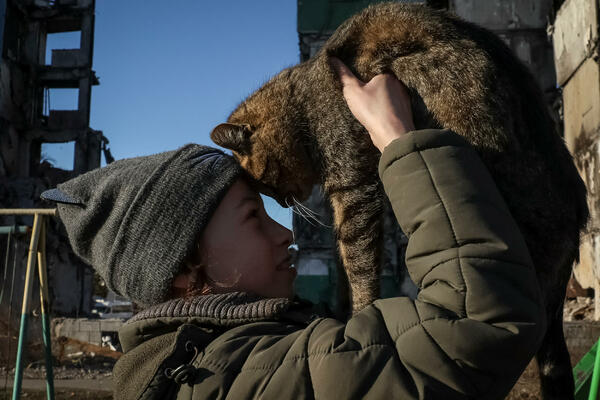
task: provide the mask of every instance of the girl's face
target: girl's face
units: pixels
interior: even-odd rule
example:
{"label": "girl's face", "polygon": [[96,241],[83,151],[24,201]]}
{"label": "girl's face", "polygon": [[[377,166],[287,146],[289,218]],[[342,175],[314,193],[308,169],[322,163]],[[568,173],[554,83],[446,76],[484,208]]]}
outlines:
{"label": "girl's face", "polygon": [[[295,268],[291,268],[291,258],[287,250],[292,242],[292,233],[269,217],[264,208],[260,195],[249,186],[244,179],[238,179],[231,187],[217,208],[201,236],[199,244],[200,254],[200,262],[206,274],[216,284],[212,293],[236,291],[250,292],[265,297],[293,297],[293,283],[297,273]],[[173,285],[177,285],[177,277]]]}

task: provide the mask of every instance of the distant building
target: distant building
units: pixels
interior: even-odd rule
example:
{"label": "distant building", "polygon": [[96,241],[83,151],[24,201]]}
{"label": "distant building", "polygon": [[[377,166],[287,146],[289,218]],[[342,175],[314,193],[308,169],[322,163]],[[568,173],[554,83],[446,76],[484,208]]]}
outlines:
{"label": "distant building", "polygon": [[[95,73],[92,69],[94,33],[95,0],[0,0],[0,208],[49,208],[53,205],[39,201],[39,193],[79,174],[100,166],[101,150],[107,142],[102,133],[89,127],[91,87],[99,83]],[[47,243],[51,310],[55,315],[84,316],[90,314],[92,303],[93,271],[86,266],[73,254],[64,232],[57,222],[53,221],[49,226]],[[4,315],[12,303],[13,315],[18,316],[21,302],[28,237],[20,237],[7,249],[7,236],[0,236],[0,262],[9,261],[2,285],[6,288],[14,283],[15,291],[11,302],[6,289],[0,303],[0,310]],[[72,170],[55,169],[42,153],[43,143],[71,143],[75,151]],[[47,40],[51,35],[78,31],[81,45],[73,49],[52,49],[47,60]],[[50,94],[55,90],[68,88],[74,92],[77,106],[72,110],[55,110],[50,102]],[[31,225],[31,217],[11,217],[0,218],[0,225]]]}

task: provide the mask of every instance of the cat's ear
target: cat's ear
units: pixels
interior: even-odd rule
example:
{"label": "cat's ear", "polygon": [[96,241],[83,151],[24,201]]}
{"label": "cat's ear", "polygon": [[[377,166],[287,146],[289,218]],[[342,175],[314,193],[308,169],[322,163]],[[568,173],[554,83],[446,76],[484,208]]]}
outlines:
{"label": "cat's ear", "polygon": [[252,132],[247,125],[227,123],[222,123],[214,128],[210,135],[210,136],[214,143],[243,155],[249,155],[251,148],[250,138]]}

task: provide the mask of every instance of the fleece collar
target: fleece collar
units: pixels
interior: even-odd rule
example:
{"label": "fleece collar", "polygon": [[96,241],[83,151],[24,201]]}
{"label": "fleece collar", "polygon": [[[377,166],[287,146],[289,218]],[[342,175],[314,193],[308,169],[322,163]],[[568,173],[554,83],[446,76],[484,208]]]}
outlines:
{"label": "fleece collar", "polygon": [[143,342],[156,336],[177,330],[181,326],[185,324],[191,324],[214,328],[218,330],[231,328],[243,324],[268,320],[285,320],[302,323],[309,322],[320,316],[321,312],[314,311],[312,303],[298,299],[290,300],[286,298],[263,298],[252,294],[241,292],[234,292],[222,294],[206,295],[189,298],[174,299],[145,309],[130,319],[121,328],[119,332],[120,341],[125,353]]}

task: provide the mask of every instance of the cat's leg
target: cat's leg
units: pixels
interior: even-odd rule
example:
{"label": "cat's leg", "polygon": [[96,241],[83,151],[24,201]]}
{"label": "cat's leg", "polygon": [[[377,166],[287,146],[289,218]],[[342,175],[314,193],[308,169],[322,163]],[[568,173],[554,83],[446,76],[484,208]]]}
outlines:
{"label": "cat's leg", "polygon": [[536,357],[539,369],[542,398],[546,400],[560,399],[565,400],[573,398],[575,389],[570,358],[563,332],[563,308],[566,289],[571,273],[572,259],[575,257],[571,257],[560,267],[555,284],[545,288],[543,293],[547,303],[546,308],[548,317],[547,324],[547,330],[541,345],[537,352]]}
{"label": "cat's leg", "polygon": [[346,272],[351,295],[353,313],[358,312],[378,298],[380,285],[379,278],[380,272],[383,223],[382,216],[382,196],[379,185],[371,184],[338,190],[330,195],[334,216],[334,221],[340,256]]}
{"label": "cat's leg", "polygon": [[352,306],[350,290],[347,274],[339,252],[337,252],[335,272],[336,270],[336,306],[334,314],[337,319],[341,321],[347,321],[352,315]]}

